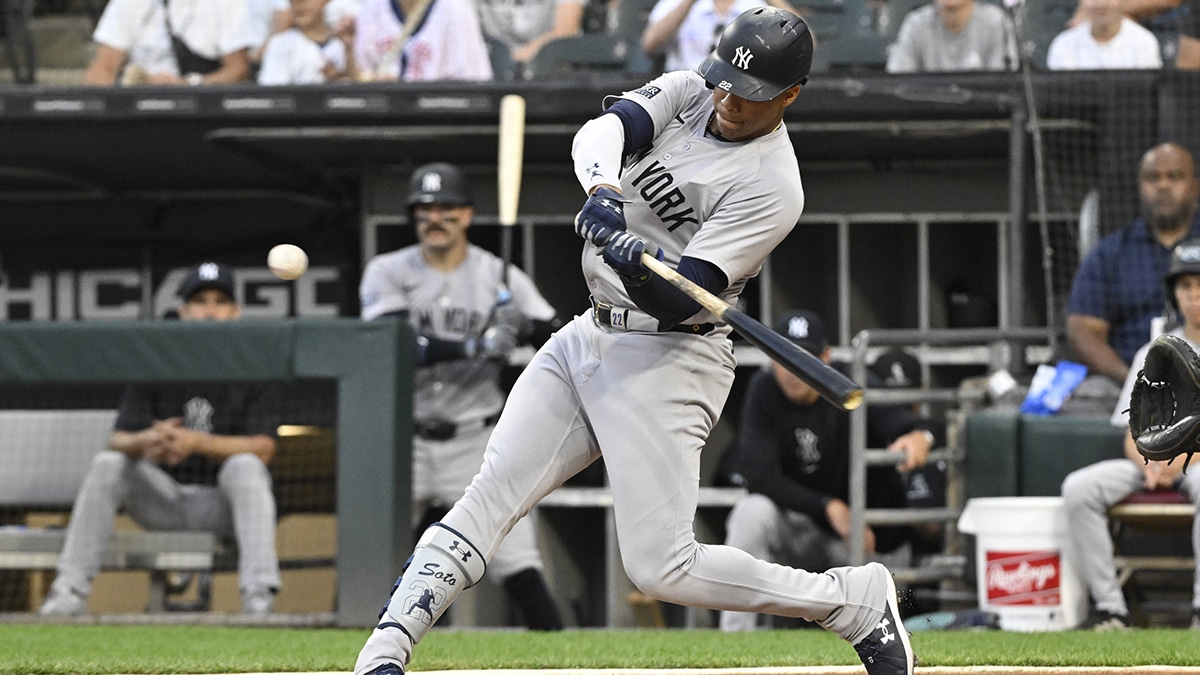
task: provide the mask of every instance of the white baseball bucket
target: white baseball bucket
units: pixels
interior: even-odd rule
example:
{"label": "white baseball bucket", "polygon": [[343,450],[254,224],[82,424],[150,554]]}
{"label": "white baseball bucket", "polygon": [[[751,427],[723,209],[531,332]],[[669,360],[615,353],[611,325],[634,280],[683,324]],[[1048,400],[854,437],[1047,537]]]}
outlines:
{"label": "white baseball bucket", "polygon": [[1087,592],[1074,569],[1064,557],[1066,520],[1061,497],[1001,497],[969,499],[958,523],[959,530],[976,535],[976,567],[980,608],[998,613],[1002,630],[1017,631],[1053,631],[1073,628],[1084,619],[1087,609]]}

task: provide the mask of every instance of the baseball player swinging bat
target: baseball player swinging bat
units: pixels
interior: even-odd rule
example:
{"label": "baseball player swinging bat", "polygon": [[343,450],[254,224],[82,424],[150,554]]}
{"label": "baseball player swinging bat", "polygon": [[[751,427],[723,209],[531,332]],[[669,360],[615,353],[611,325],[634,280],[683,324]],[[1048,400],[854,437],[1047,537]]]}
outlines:
{"label": "baseball player swinging bat", "polygon": [[678,288],[718,318],[733,327],[736,331],[761,349],[771,358],[811,386],[825,399],[847,411],[856,409],[863,402],[862,388],[852,380],[823,361],[748,315],[718,298],[651,255],[642,253],[642,262],[646,268]]}

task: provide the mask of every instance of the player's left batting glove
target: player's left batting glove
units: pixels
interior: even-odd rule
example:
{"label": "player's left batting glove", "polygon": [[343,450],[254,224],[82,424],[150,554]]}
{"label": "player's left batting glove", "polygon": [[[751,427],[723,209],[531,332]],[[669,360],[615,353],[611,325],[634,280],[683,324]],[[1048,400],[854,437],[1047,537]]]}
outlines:
{"label": "player's left batting glove", "polygon": [[626,284],[632,286],[640,286],[646,283],[653,274],[642,264],[642,253],[646,252],[661,261],[664,256],[663,251],[657,245],[643,240],[636,236],[626,232],[621,232],[610,238],[603,250],[603,256],[604,262],[614,269]]}
{"label": "player's left batting glove", "polygon": [[627,201],[617,191],[601,186],[592,193],[575,219],[575,230],[578,235],[599,247],[603,247],[613,235],[626,231],[626,226],[623,205]]}

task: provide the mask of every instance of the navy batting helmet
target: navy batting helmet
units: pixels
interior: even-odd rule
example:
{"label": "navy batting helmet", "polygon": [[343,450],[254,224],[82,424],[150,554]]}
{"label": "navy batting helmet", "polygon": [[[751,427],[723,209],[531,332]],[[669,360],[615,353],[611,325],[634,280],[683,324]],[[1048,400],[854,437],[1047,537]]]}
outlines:
{"label": "navy batting helmet", "polygon": [[748,10],[737,17],[724,29],[716,46],[696,70],[710,85],[751,101],[764,101],[772,99],[793,86],[806,83],[813,59],[813,38],[809,27],[802,18],[788,11],[773,7],[762,7]]}
{"label": "navy batting helmet", "polygon": [[1179,277],[1185,274],[1200,274],[1200,239],[1192,239],[1181,242],[1173,249],[1167,274],[1164,278],[1164,285],[1168,304],[1177,312],[1179,311],[1174,294],[1175,285]]}
{"label": "navy batting helmet", "polygon": [[412,175],[409,194],[406,201],[409,208],[422,204],[437,204],[455,206],[473,205],[468,178],[463,170],[456,166],[448,163],[432,163],[419,167]]}

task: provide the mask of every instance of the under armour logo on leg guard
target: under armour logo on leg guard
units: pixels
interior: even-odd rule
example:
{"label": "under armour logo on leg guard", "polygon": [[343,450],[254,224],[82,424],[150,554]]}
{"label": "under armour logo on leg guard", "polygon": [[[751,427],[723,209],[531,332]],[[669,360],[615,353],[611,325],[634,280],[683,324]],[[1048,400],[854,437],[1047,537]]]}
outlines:
{"label": "under armour logo on leg guard", "polygon": [[449,550],[458,553],[461,557],[461,559],[464,563],[469,561],[473,555],[472,551],[462,547],[459,541],[455,540],[449,547]]}

